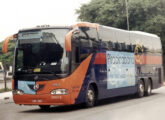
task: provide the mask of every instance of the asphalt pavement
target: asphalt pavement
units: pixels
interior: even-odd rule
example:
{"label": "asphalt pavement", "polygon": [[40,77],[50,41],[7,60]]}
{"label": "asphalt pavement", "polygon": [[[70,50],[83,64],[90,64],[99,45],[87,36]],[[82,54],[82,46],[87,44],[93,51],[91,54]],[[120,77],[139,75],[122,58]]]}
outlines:
{"label": "asphalt pavement", "polygon": [[122,97],[112,98],[105,100],[99,101],[98,105],[92,108],[85,108],[81,106],[78,105],[58,107],[53,107],[48,110],[42,110],[37,106],[23,106],[17,105],[13,103],[12,98],[5,100],[0,100],[0,120],[163,120],[165,119],[164,115],[165,111],[165,87],[163,87],[153,91],[152,95],[148,97],[138,98],[135,97],[131,95],[132,96],[126,96]]}

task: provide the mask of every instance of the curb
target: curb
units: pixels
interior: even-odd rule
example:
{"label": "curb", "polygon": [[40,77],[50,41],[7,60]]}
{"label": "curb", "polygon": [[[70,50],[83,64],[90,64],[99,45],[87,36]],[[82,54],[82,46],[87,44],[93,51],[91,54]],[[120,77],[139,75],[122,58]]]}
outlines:
{"label": "curb", "polygon": [[10,92],[6,92],[0,93],[0,100],[6,100],[12,98],[12,91],[8,91]]}

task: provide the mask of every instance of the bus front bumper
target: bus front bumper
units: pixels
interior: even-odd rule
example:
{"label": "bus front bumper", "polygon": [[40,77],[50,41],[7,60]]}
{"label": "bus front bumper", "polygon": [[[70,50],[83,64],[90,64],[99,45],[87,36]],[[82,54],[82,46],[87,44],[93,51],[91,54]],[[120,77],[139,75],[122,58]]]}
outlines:
{"label": "bus front bumper", "polygon": [[70,94],[66,95],[52,95],[48,94],[38,95],[33,95],[26,94],[22,95],[13,95],[14,102],[17,104],[24,105],[70,105],[71,103],[70,97],[71,98]]}

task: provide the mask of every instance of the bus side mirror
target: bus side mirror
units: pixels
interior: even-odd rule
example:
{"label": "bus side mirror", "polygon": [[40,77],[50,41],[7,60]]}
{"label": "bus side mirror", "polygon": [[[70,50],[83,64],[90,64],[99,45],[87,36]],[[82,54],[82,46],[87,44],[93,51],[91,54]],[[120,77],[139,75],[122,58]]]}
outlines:
{"label": "bus side mirror", "polygon": [[77,30],[72,30],[68,33],[67,34],[65,37],[65,49],[67,52],[71,52],[72,48],[71,47],[71,42],[73,35],[73,34],[77,33]]}
{"label": "bus side mirror", "polygon": [[6,38],[3,43],[2,50],[3,54],[6,54],[8,50],[8,44],[10,41],[11,40],[15,38],[17,38],[17,34],[13,34],[15,35],[12,35]]}

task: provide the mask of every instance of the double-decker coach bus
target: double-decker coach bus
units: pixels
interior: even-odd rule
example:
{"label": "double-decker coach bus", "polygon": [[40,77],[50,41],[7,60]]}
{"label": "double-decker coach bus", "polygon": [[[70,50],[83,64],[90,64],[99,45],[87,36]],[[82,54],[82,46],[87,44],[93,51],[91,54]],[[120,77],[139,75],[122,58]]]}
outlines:
{"label": "double-decker coach bus", "polygon": [[135,94],[139,97],[143,97],[145,95],[149,96],[152,90],[161,87],[163,80],[162,51],[161,42],[159,37],[155,35],[143,32],[135,31],[128,31],[100,25],[92,23],[83,22],[72,26],[68,26],[52,27],[48,26],[44,27],[38,27],[30,29],[25,29],[21,30],[16,34],[7,38],[4,42],[3,47],[3,53],[7,53],[8,43],[12,37],[17,39],[14,56],[14,65],[12,85],[14,103],[22,105],[39,105],[42,109],[51,107],[49,105],[67,105],[84,103],[89,107],[94,106],[97,100],[111,97],[120,96],[131,94]]}

